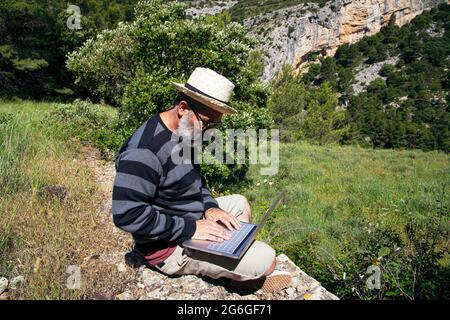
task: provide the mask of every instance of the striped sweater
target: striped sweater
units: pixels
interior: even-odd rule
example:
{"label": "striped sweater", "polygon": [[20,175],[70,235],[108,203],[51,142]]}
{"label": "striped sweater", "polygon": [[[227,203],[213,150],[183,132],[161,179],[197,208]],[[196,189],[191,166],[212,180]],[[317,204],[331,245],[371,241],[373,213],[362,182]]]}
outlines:
{"label": "striped sweater", "polygon": [[195,221],[202,218],[206,210],[212,207],[218,207],[217,201],[212,197],[210,191],[206,188],[204,179],[200,175],[199,166],[191,164],[175,164],[171,158],[171,152],[177,142],[171,140],[172,133],[162,121],[160,115],[156,114],[150,118],[136,130],[132,136],[123,144],[116,156],[115,164],[116,172],[112,196],[113,200],[112,207],[113,219],[116,226],[132,234],[136,244],[154,243],[160,248],[176,242],[191,238],[195,232],[196,226]]}

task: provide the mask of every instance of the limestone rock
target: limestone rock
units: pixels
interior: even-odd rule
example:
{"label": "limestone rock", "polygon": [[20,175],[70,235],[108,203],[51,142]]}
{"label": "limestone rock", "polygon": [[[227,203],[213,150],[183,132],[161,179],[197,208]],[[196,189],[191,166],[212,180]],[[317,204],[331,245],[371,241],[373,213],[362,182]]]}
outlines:
{"label": "limestone rock", "polygon": [[[123,300],[131,299],[148,300],[161,299],[216,300],[214,299],[235,300],[282,299],[299,300],[305,299],[305,295],[310,299],[321,300],[325,299],[330,300],[337,300],[338,298],[321,286],[319,282],[309,276],[299,268],[285,255],[282,254],[277,257],[277,268],[284,271],[289,271],[292,275],[293,279],[290,287],[283,290],[281,292],[268,294],[255,289],[246,291],[233,289],[229,285],[227,279],[221,279],[215,280],[204,277],[200,277],[192,275],[176,276],[167,276],[155,270],[142,265],[138,267],[136,281],[128,284],[126,290],[115,298]],[[119,258],[125,259],[125,255],[130,262],[130,253],[125,254],[110,254],[106,259],[106,255],[103,261],[108,261],[117,265],[122,263]],[[137,267],[137,260],[134,260],[134,267]]]}
{"label": "limestone rock", "polygon": [[281,69],[285,64],[290,64],[297,73],[303,71],[308,64],[308,57],[310,53],[317,53],[324,56],[331,56],[335,54],[337,47],[345,43],[354,43],[363,37],[375,34],[388,23],[393,14],[399,27],[410,21],[425,10],[436,6],[445,1],[441,0],[337,0],[327,2],[322,8],[313,3],[306,3],[263,14],[244,20],[244,24],[249,28],[250,32],[260,40],[260,48],[265,54],[265,65],[262,80],[267,81],[273,78],[277,71]]}
{"label": "limestone rock", "polygon": [[374,80],[380,77],[379,73],[382,67],[387,64],[395,65],[399,59],[398,57],[393,57],[383,61],[369,65],[364,65],[357,68],[355,76],[355,82],[352,86],[354,94],[358,94],[366,90],[367,86]]}
{"label": "limestone rock", "polygon": [[238,1],[236,0],[222,0],[220,1],[210,1],[206,2],[200,1],[190,1],[189,4],[190,7],[186,10],[186,13],[194,18],[196,18],[205,15],[212,15],[217,14],[225,10],[227,10],[234,6]]}
{"label": "limestone rock", "polygon": [[7,278],[3,277],[1,277],[0,280],[0,294],[4,293],[7,290],[9,282]]}
{"label": "limestone rock", "polygon": [[25,278],[22,276],[18,276],[11,279],[9,286],[11,289],[15,290],[19,288],[20,287],[25,284]]}
{"label": "limestone rock", "polygon": [[131,293],[130,291],[126,291],[116,296],[117,299],[120,300],[135,300],[135,299]]}

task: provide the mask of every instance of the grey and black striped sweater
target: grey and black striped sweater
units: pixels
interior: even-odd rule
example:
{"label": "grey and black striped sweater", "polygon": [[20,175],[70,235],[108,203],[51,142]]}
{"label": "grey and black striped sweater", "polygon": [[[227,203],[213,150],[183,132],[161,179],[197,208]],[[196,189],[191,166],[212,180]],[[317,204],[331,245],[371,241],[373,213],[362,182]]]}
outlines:
{"label": "grey and black striped sweater", "polygon": [[195,232],[195,220],[201,219],[205,211],[212,207],[218,207],[217,201],[212,197],[200,174],[198,165],[186,164],[174,164],[171,158],[171,152],[177,142],[171,140],[172,132],[165,126],[158,113],[148,119],[121,147],[115,161],[116,173],[113,190],[112,214],[115,225],[123,230],[131,233],[136,243],[158,243],[178,241],[191,238]]}

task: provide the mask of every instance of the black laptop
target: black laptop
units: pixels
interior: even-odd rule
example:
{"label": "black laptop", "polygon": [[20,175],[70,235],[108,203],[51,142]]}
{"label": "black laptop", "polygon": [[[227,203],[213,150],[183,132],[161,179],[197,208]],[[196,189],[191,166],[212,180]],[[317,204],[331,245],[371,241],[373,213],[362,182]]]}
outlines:
{"label": "black laptop", "polygon": [[261,229],[274,209],[286,190],[282,190],[275,198],[258,225],[249,223],[241,222],[241,228],[238,230],[232,230],[231,239],[223,242],[217,242],[206,240],[187,240],[182,243],[183,247],[206,252],[213,254],[224,256],[236,259],[240,259],[253,242],[257,234]]}

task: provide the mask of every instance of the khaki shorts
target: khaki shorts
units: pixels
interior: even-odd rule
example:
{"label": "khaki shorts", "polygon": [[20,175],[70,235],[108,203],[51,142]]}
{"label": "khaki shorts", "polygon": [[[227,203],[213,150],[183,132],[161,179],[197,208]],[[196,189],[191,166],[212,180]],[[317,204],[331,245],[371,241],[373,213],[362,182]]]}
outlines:
{"label": "khaki shorts", "polygon": [[[250,247],[240,260],[224,257],[177,246],[174,252],[162,263],[155,267],[162,272],[168,275],[186,275],[188,274],[201,275],[216,279],[224,277],[237,281],[244,281],[257,279],[262,277],[271,266],[275,257],[275,251],[268,245],[262,242],[256,240]],[[216,198],[220,208],[238,217],[244,212],[247,201],[245,197],[237,194]]]}

